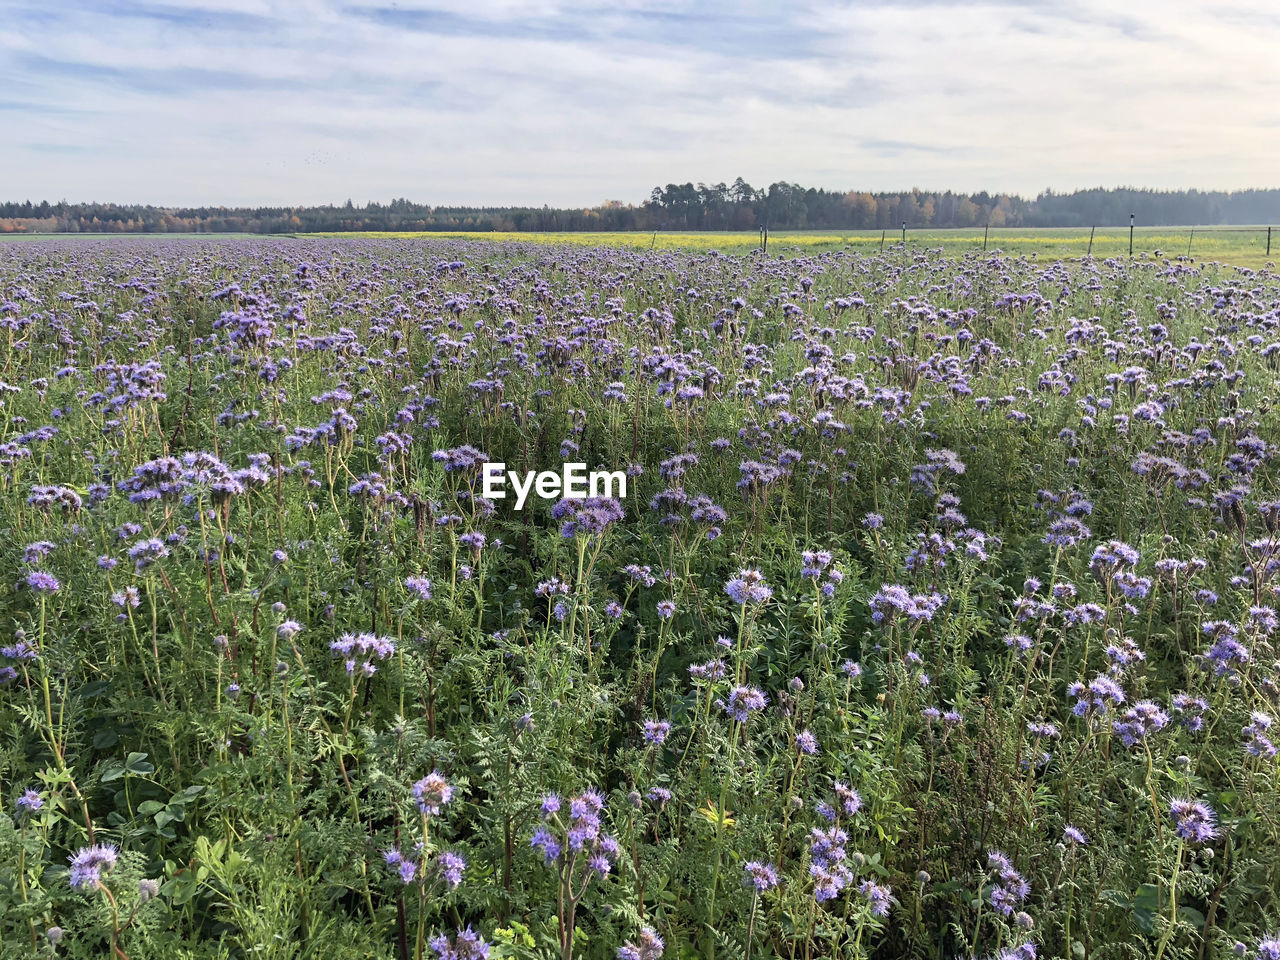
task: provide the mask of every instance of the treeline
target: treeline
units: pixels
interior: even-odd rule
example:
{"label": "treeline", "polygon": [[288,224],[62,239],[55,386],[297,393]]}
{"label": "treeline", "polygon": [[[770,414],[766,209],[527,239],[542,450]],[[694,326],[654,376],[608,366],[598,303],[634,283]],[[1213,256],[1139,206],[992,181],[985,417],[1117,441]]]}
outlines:
{"label": "treeline", "polygon": [[672,184],[655,188],[645,202],[635,205],[611,201],[593,208],[431,206],[402,199],[356,206],[349,199],[344,206],[227,208],[223,207],[175,208],[104,203],[0,202],[0,233],[279,233],[390,231],[450,231],[515,232],[675,230],[834,229],[895,229],[905,222],[909,228],[1126,226],[1132,213],[1141,226],[1280,223],[1280,189],[1236,191],[1162,191],[1126,188],[1081,190],[1068,193],[1045,191],[1032,200],[1009,194],[937,192],[916,189],[902,192],[840,192],[779,182],[758,190],[739,178],[731,184]]}

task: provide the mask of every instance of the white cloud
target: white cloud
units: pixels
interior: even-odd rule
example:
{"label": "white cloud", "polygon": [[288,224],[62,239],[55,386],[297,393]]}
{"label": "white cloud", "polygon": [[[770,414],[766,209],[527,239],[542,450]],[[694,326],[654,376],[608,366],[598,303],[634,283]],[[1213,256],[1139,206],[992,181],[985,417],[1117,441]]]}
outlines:
{"label": "white cloud", "polygon": [[1190,1],[1062,4],[945,2],[767,4],[524,2],[485,0],[449,8],[389,0],[219,0],[117,4],[108,12],[88,2],[50,6],[30,0],[0,0],[0,158],[6,198],[106,199],[163,203],[307,203],[408,197],[434,203],[592,204],[609,197],[639,202],[656,183],[745,179],[760,186],[777,179],[850,189],[946,188],[1020,191],[1114,184],[1224,188],[1272,185],[1280,136],[1275,113],[1280,76],[1267,65],[1280,37],[1280,20],[1266,3],[1225,3],[1208,12]]}

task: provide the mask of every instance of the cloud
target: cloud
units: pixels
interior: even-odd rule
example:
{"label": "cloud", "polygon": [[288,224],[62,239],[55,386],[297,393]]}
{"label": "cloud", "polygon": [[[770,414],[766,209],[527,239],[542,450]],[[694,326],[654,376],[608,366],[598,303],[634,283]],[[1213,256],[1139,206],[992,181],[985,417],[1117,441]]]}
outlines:
{"label": "cloud", "polygon": [[745,179],[760,186],[779,179],[840,189],[942,188],[1036,191],[1106,183],[1216,187],[1271,185],[1280,136],[1273,113],[1280,75],[1262,68],[1280,40],[1280,21],[1268,3],[1229,2],[1210,10],[1188,0],[1137,0],[1121,9],[1104,0],[1051,5],[1021,0],[811,0],[790,4],[712,0],[475,0],[464,6],[406,0],[155,0],[115,3],[0,0],[0,108],[7,134],[0,143],[6,197],[94,199],[167,203],[314,203],[407,196],[433,203],[593,204],[610,197],[640,202],[656,183]]}

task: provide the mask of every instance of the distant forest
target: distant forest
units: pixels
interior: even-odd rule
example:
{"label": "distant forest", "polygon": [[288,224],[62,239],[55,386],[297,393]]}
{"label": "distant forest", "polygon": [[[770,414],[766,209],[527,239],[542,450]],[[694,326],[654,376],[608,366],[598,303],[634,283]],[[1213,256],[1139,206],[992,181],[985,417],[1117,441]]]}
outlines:
{"label": "distant forest", "polygon": [[384,231],[550,231],[753,230],[765,225],[770,229],[898,229],[904,221],[909,228],[1126,226],[1132,213],[1140,226],[1280,223],[1280,189],[1236,191],[1161,191],[1129,188],[1080,190],[1068,193],[1045,191],[1032,200],[1007,194],[937,192],[915,189],[903,192],[834,191],[779,182],[758,190],[739,178],[731,184],[672,184],[654,189],[647,200],[637,205],[611,201],[593,208],[431,206],[403,199],[363,205],[237,208],[215,207],[178,208],[104,203],[0,202],[0,233],[280,233]]}

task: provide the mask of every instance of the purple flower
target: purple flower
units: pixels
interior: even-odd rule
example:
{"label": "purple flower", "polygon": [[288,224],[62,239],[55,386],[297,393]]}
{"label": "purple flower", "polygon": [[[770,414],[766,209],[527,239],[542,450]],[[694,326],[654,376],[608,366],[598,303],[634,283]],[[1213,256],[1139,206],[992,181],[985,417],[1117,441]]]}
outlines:
{"label": "purple flower", "polygon": [[671,728],[671,724],[666,721],[646,721],[644,724],[643,737],[646,742],[652,745],[661,745],[667,737]]}
{"label": "purple flower", "polygon": [[1140,743],[1151,733],[1162,729],[1169,721],[1168,715],[1155,704],[1149,701],[1140,701],[1124,713],[1123,717],[1113,723],[1113,728],[1127,747],[1132,747]]}
{"label": "purple flower", "polygon": [[1016,904],[1026,899],[1030,892],[1030,885],[1014,867],[1006,855],[997,850],[991,850],[987,855],[988,868],[996,874],[999,882],[993,883],[988,893],[988,900],[995,909],[1007,916],[1013,915]]}
{"label": "purple flower", "polygon": [[1175,821],[1177,832],[1183,839],[1197,844],[1204,843],[1215,838],[1219,835],[1216,825],[1216,814],[1208,805],[1198,801],[1180,798],[1172,801],[1170,805],[1170,816]]}
{"label": "purple flower", "polygon": [[68,858],[70,863],[69,880],[70,886],[76,889],[95,888],[101,883],[101,873],[108,870],[116,863],[119,848],[108,844],[98,844],[82,848]]}
{"label": "purple flower", "polygon": [[724,589],[726,594],[737,604],[742,605],[749,603],[762,603],[768,600],[772,595],[773,591],[765,582],[763,576],[759,571],[748,569],[739,570],[739,575],[727,582]]}
{"label": "purple flower", "polygon": [[60,588],[60,583],[53,575],[43,571],[30,571],[25,578],[27,586],[38,593],[49,594],[57,592]]}
{"label": "purple flower", "polygon": [[485,960],[489,955],[491,947],[469,926],[464,930],[458,930],[452,940],[442,934],[432,939],[429,945],[438,960]]}
{"label": "purple flower", "polygon": [[430,600],[432,597],[432,583],[429,578],[421,576],[410,576],[405,579],[405,584],[406,588],[413,592],[422,600]]}
{"label": "purple flower", "polygon": [[542,852],[547,866],[551,866],[559,857],[563,851],[563,847],[556,835],[545,826],[540,826],[535,831],[530,842],[531,847]]}
{"label": "purple flower", "polygon": [[757,893],[762,893],[776,886],[779,882],[776,870],[772,864],[755,861],[749,861],[744,864],[744,884],[754,887]]}
{"label": "purple flower", "polygon": [[613,497],[564,498],[554,505],[551,512],[553,519],[562,520],[561,535],[567,539],[580,535],[597,536],[603,533],[608,526],[624,518],[625,511],[620,501]]}
{"label": "purple flower", "polygon": [[460,885],[463,873],[466,867],[466,862],[461,856],[452,852],[446,851],[439,854],[436,861],[436,866],[449,888],[454,889]]}
{"label": "purple flower", "polygon": [[286,641],[290,640],[304,629],[302,625],[295,621],[291,620],[286,620],[277,626],[277,636],[281,639]]}
{"label": "purple flower", "polygon": [[862,807],[863,801],[858,791],[837,780],[834,784],[833,788],[840,803],[841,809],[846,816],[855,816]]}
{"label": "purple flower", "polygon": [[658,960],[662,955],[665,945],[663,939],[651,928],[642,926],[640,934],[635,943],[628,941],[618,949],[616,955],[619,960]]}
{"label": "purple flower", "polygon": [[438,772],[434,771],[412,785],[412,793],[416,805],[420,812],[433,816],[439,815],[443,806],[451,800],[454,790]]}
{"label": "purple flower", "polygon": [[750,713],[764,708],[767,703],[767,697],[763,692],[755,688],[744,686],[739,686],[732,689],[726,702],[721,703],[722,709],[733,717],[737,722],[744,723],[748,720]]}
{"label": "purple flower", "polygon": [[874,916],[882,917],[887,916],[890,910],[892,894],[889,887],[876,884],[870,880],[864,880],[859,886],[859,891],[867,901]]}

